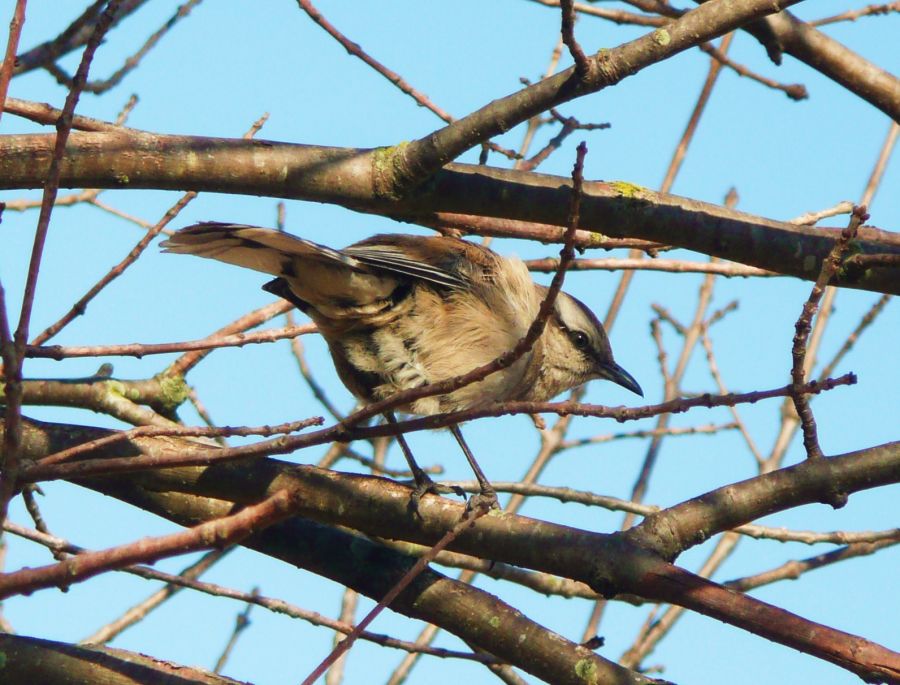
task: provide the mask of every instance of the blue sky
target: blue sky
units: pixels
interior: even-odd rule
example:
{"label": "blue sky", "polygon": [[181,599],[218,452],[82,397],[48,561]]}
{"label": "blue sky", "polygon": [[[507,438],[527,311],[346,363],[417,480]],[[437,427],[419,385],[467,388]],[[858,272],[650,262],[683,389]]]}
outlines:
{"label": "blue sky", "polygon": [[[102,97],[83,95],[78,112],[111,120],[132,92],[141,97],[128,125],[156,132],[238,137],[265,111],[271,115],[258,138],[314,144],[369,147],[413,139],[436,129],[441,122],[348,54],[290,2],[206,2],[174,30],[117,89]],[[781,82],[807,84],[811,98],[799,104],[725,69],[672,192],[718,204],[733,185],[742,210],[781,220],[860,196],[888,128],[887,117],[790,57],[776,69],[752,37],[738,35],[731,57]],[[323,0],[316,6],[347,35],[457,117],[519,88],[519,77],[540,78],[558,36],[558,13],[526,0],[352,3]],[[202,337],[269,299],[259,275],[214,263],[158,253],[155,246],[53,342],[63,344],[158,342]],[[539,171],[568,176],[579,140],[589,143],[586,177],[658,187],[706,74],[709,58],[695,49],[631,77],[618,86],[562,107],[563,114],[613,124],[609,130],[573,136]],[[711,331],[727,385],[741,391],[780,386],[788,381],[793,326],[810,286],[790,279],[719,280],[711,308],[739,299],[739,309]],[[832,666],[700,616],[690,615],[648,660],[676,682],[707,682],[713,674],[737,684],[789,679],[833,685],[856,682],[853,676]],[[836,454],[896,439],[899,414],[898,311],[894,301],[837,371],[856,371],[860,384],[821,396],[813,404],[825,453]],[[898,551],[894,549],[759,590],[755,596],[837,628],[898,648],[896,628]],[[271,424],[321,413],[293,366],[287,343],[217,351],[189,377],[217,423]],[[54,212],[33,319],[35,332],[52,322],[136,243],[141,231],[89,206]],[[111,573],[62,593],[47,591],[5,603],[4,611],[18,631],[50,638],[76,641],[149,592],[148,583]],[[180,662],[211,667],[229,634],[240,605],[185,593],[112,644]],[[663,388],[648,327],[655,302],[688,323],[702,276],[639,273],[611,337],[618,361],[638,378],[649,401],[659,400]],[[241,638],[225,674],[263,684],[298,682],[328,651],[331,634],[254,608],[251,629]],[[669,505],[754,473],[754,466],[738,434],[667,438],[646,501]],[[174,526],[77,487],[53,482],[41,502],[52,531],[85,546],[99,547],[172,530]],[[246,590],[260,584],[262,592],[333,616],[339,608],[340,587],[251,552],[238,551],[215,568],[207,578]],[[626,497],[647,445],[643,441],[623,441],[564,453],[554,461],[541,481]],[[538,448],[527,416],[469,424],[464,430],[490,479],[518,480]],[[897,486],[856,495],[838,512],[818,504],[771,517],[765,523],[797,528],[863,530],[896,526]],[[333,206],[288,201],[287,230],[339,247],[377,232],[418,229]],[[581,600],[546,599],[526,590],[482,579],[478,584],[570,639],[579,639],[590,607]],[[825,31],[890,72],[900,67],[900,14],[828,27]],[[0,231],[0,273],[12,310],[18,306],[37,213],[5,213]],[[106,76],[175,10],[178,2],[151,2],[113,32],[97,54],[91,73]],[[274,225],[276,200],[203,193],[174,223],[175,228],[201,219]],[[715,579],[726,580],[831,548],[745,540]],[[616,530],[621,516],[570,504],[533,500],[523,513],[597,531]],[[76,14],[81,3],[30,3],[21,44],[25,49],[58,33]],[[841,290],[820,356],[828,360],[878,295]],[[347,683],[382,681],[403,654],[358,643],[347,664]],[[619,656],[647,612],[614,602],[602,627],[605,657]],[[171,192],[108,191],[100,197],[123,210],[155,222],[179,195]],[[413,435],[413,448],[424,463],[441,462],[453,479],[470,477],[448,434]],[[894,160],[870,209],[872,224],[894,231],[900,224],[900,165]],[[618,274],[570,273],[565,287],[603,315],[618,279]],[[644,31],[585,18],[577,23],[577,36],[588,52],[620,44]],[[490,683],[494,677],[475,665],[433,660],[418,667],[409,682],[445,682],[455,677]],[[779,401],[740,409],[761,449],[769,450],[779,425]],[[10,95],[62,105],[65,93],[47,74],[35,73],[14,80]],[[311,363],[331,396],[346,410],[353,401],[337,381],[321,340],[307,339]],[[103,360],[28,361],[27,377],[91,375]],[[113,359],[117,377],[144,378],[164,368],[168,358]],[[116,426],[110,418],[72,410],[27,408],[30,417]],[[693,354],[684,385],[689,392],[713,390],[701,348]],[[47,553],[13,539],[6,567],[48,563]],[[421,626],[386,612],[373,629],[412,638]],[[609,404],[632,403],[626,390],[594,382],[586,399]],[[557,248],[497,240],[495,250],[525,257],[554,255]],[[728,421],[727,412],[702,410],[673,418],[673,426]],[[572,438],[621,430],[607,421],[575,421]],[[797,5],[801,18],[825,16],[847,8],[832,1]],[[0,125],[4,134],[38,129],[7,114]],[[684,554],[678,562],[693,570],[711,549],[708,545]],[[517,148],[524,130],[519,126],[497,142]],[[669,355],[677,354],[679,340],[666,330]],[[787,461],[800,459],[803,446],[796,439]],[[171,571],[188,563],[180,559],[160,564]],[[28,517],[17,504],[12,518],[25,523]],[[38,195],[6,191],[2,200]],[[444,635],[437,644],[458,647],[458,641]],[[322,450],[293,458],[314,462]],[[79,55],[61,61],[73,72]],[[538,145],[556,132],[543,130]],[[823,223],[841,227],[843,217]]]}

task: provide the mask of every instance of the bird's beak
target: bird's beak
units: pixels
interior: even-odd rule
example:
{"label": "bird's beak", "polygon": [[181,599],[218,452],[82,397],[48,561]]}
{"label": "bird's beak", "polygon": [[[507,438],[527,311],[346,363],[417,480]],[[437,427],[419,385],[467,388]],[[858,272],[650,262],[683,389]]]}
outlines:
{"label": "bird's beak", "polygon": [[643,393],[641,388],[637,381],[624,369],[613,361],[609,361],[599,366],[598,373],[602,378],[609,380],[621,386],[642,397]]}

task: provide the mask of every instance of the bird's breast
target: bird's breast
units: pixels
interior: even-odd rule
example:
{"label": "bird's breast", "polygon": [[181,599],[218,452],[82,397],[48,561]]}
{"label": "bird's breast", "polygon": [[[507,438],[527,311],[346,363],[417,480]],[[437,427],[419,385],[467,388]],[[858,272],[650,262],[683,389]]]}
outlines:
{"label": "bird's breast", "polygon": [[[491,361],[513,347],[520,333],[501,318],[479,306],[459,302],[427,289],[418,289],[402,303],[402,311],[391,317],[383,316],[378,325],[366,325],[361,320],[349,328],[345,326],[339,335],[329,335],[329,326],[321,327],[330,347],[338,373],[346,386],[361,400],[369,402],[383,399],[398,392],[457,377]],[[418,400],[400,410],[418,414],[428,414],[467,409],[512,397],[518,393],[534,355],[530,352],[511,367],[495,372],[483,380],[448,393]]]}

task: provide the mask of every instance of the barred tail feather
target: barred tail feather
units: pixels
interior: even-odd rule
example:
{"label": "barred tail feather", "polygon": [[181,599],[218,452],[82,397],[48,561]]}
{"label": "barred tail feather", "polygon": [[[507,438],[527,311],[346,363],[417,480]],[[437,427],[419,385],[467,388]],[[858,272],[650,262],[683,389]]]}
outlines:
{"label": "barred tail feather", "polygon": [[183,228],[161,244],[166,253],[189,254],[209,258],[276,276],[294,276],[296,261],[307,260],[322,263],[339,263],[354,269],[360,268],[360,263],[355,259],[330,248],[275,230],[245,225],[214,222],[203,222]]}

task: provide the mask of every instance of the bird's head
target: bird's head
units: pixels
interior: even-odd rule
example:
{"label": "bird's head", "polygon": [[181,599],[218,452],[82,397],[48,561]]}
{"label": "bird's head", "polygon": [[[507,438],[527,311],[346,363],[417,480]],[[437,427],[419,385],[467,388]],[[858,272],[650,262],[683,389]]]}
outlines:
{"label": "bird's head", "polygon": [[[564,360],[545,360],[556,366],[564,366],[584,382],[594,379],[603,379],[611,381],[643,397],[642,388],[631,375],[615,362],[607,335],[601,323],[590,309],[577,299],[561,291],[555,301],[554,314],[548,322],[547,327],[555,326],[558,332],[554,337],[556,344],[552,346],[550,354],[565,356]],[[570,385],[578,385],[577,381]]]}

